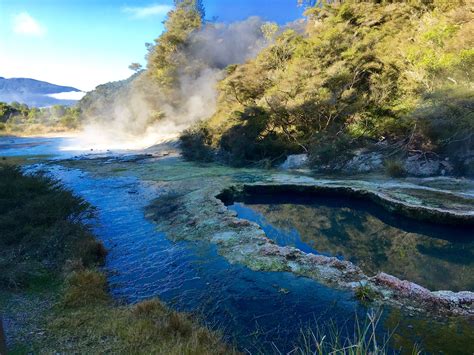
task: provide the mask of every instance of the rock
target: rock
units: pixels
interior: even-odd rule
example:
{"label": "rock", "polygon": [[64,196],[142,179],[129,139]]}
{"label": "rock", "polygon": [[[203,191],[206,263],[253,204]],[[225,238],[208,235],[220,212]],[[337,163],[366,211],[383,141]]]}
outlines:
{"label": "rock", "polygon": [[308,162],[309,162],[307,154],[301,154],[297,155],[289,155],[285,161],[280,167],[280,168],[285,170],[298,169],[302,169],[308,167]]}
{"label": "rock", "polygon": [[454,168],[449,160],[442,160],[438,158],[428,158],[420,154],[408,157],[404,164],[406,172],[410,175],[414,176],[425,177],[439,175],[445,175],[449,174],[453,172]]}
{"label": "rock", "polygon": [[448,301],[453,304],[459,306],[472,307],[474,304],[474,292],[466,291],[457,292],[447,291],[435,291],[437,292],[433,292],[433,294]]}
{"label": "rock", "polygon": [[286,247],[280,247],[280,254],[286,258],[288,260],[296,260],[301,254],[300,250],[297,249],[293,247],[284,246]]}
{"label": "rock", "polygon": [[278,246],[274,244],[266,243],[268,244],[263,245],[259,252],[261,256],[274,256],[279,254],[279,246]]}
{"label": "rock", "polygon": [[405,280],[401,280],[394,276],[381,272],[373,278],[374,283],[388,288],[398,292],[401,295],[405,297],[412,296],[416,296],[422,299],[429,299],[433,297],[433,296],[429,290],[421,286],[411,282]]}
{"label": "rock", "polygon": [[234,219],[229,223],[231,227],[238,228],[251,226],[252,224],[248,220],[240,219]]}
{"label": "rock", "polygon": [[377,171],[383,169],[383,157],[381,153],[376,152],[366,153],[362,151],[355,156],[345,164],[345,165],[342,169],[343,172],[350,173],[365,173]]}

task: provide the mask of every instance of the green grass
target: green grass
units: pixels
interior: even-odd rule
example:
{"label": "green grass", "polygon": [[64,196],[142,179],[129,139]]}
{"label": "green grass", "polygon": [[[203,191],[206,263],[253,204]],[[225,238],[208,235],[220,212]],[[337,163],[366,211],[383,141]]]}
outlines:
{"label": "green grass", "polygon": [[360,284],[355,290],[355,297],[360,301],[364,303],[372,302],[373,301],[377,299],[378,295],[370,286],[362,284]]}
{"label": "green grass", "polygon": [[[114,353],[127,354],[134,353],[147,354],[151,353],[162,354],[231,354],[236,352],[224,344],[219,334],[201,326],[189,315],[173,311],[157,300],[151,300],[140,303],[134,306],[124,306],[118,307],[109,300],[98,298],[96,302],[78,303],[71,304],[69,296],[66,301],[58,306],[49,322],[48,332],[49,336],[37,344],[33,349],[45,353]],[[97,291],[93,291],[90,297],[95,296]],[[92,291],[87,285],[85,289]]]}
{"label": "green grass", "polygon": [[[342,335],[341,329],[331,324],[319,328],[302,331],[302,338],[299,345],[294,348],[291,354],[306,355],[325,355],[329,354],[346,355],[363,355],[367,354],[376,355],[383,355],[392,353],[389,346],[391,340],[392,334],[388,333],[381,339],[377,334],[380,326],[381,316],[381,311],[370,311],[367,315],[364,321],[357,319],[352,330],[352,336]],[[421,353],[416,345],[412,349],[410,353],[414,355]]]}

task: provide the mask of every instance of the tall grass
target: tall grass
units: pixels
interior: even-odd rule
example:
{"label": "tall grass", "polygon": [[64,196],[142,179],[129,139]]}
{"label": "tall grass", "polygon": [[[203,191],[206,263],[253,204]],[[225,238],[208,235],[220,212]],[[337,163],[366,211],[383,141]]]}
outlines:
{"label": "tall grass", "polygon": [[102,262],[106,253],[102,244],[96,241],[86,226],[82,224],[82,219],[92,213],[91,207],[83,200],[62,187],[55,181],[43,175],[24,175],[18,167],[7,165],[0,165],[0,270],[0,287],[21,289],[26,287],[38,278],[42,278],[47,274],[58,274],[68,258],[78,260],[86,266],[92,266]]}
{"label": "tall grass", "polygon": [[[380,338],[380,329],[381,311],[370,311],[363,322],[358,318],[356,318],[353,331],[351,331],[352,335],[347,335],[345,328],[339,328],[332,323],[328,325],[302,330],[301,335],[301,341],[288,354],[301,355],[326,355],[330,354],[341,355],[364,355],[368,354],[375,355],[383,355],[393,353],[389,344],[393,333],[387,333]],[[411,354],[421,354],[415,347]],[[282,354],[279,350],[275,347],[277,353]]]}

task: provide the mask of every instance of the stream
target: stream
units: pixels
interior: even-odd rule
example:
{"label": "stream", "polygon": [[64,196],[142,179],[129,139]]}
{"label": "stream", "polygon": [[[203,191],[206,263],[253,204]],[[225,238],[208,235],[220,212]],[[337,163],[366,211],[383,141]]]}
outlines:
{"label": "stream", "polygon": [[[128,303],[134,303],[157,296],[175,309],[196,313],[206,325],[223,331],[227,341],[250,353],[287,353],[302,340],[302,333],[309,328],[336,326],[345,334],[352,334],[357,319],[364,319],[370,307],[357,301],[351,293],[324,286],[316,281],[285,272],[258,272],[238,264],[232,264],[218,254],[214,244],[197,241],[171,241],[145,214],[145,208],[176,180],[197,179],[226,179],[237,181],[252,174],[257,179],[260,173],[216,167],[204,167],[182,162],[179,157],[146,160],[137,162],[123,160],[118,168],[107,160],[97,163],[93,154],[74,162],[83,152],[62,150],[65,140],[58,138],[0,138],[0,157],[15,158],[35,158],[30,169],[47,172],[97,208],[97,217],[90,222],[95,233],[109,251],[105,267],[113,297]],[[451,229],[440,232],[438,228],[395,224],[362,206],[346,201],[324,199],[317,201],[253,201],[237,202],[231,207],[240,217],[259,223],[270,238],[282,245],[293,245],[304,251],[347,258],[371,273],[380,270],[410,279],[432,289],[474,290],[474,242],[467,240],[472,231]],[[474,330],[472,322],[452,319],[436,320],[404,310],[387,308],[382,310],[380,337],[394,330],[389,343],[396,353],[410,353],[415,341],[428,352],[459,353],[473,354],[474,350]],[[87,152],[114,159],[127,156],[131,152]],[[73,164],[62,159],[73,159]],[[38,162],[39,156],[47,162]]]}

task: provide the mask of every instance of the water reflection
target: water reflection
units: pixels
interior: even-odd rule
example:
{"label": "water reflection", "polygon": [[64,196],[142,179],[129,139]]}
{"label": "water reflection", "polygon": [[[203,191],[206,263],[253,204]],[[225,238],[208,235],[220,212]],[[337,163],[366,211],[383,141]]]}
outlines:
{"label": "water reflection", "polygon": [[264,229],[268,236],[282,245],[293,245],[305,251],[334,256],[350,260],[361,267],[369,275],[382,271],[415,282],[433,290],[474,290],[474,242],[472,238],[472,230],[459,228],[434,226],[409,220],[388,214],[374,207],[368,206],[363,202],[331,197],[317,198],[307,198],[281,195],[277,197],[265,196],[257,196],[231,206],[241,218],[255,221]]}

